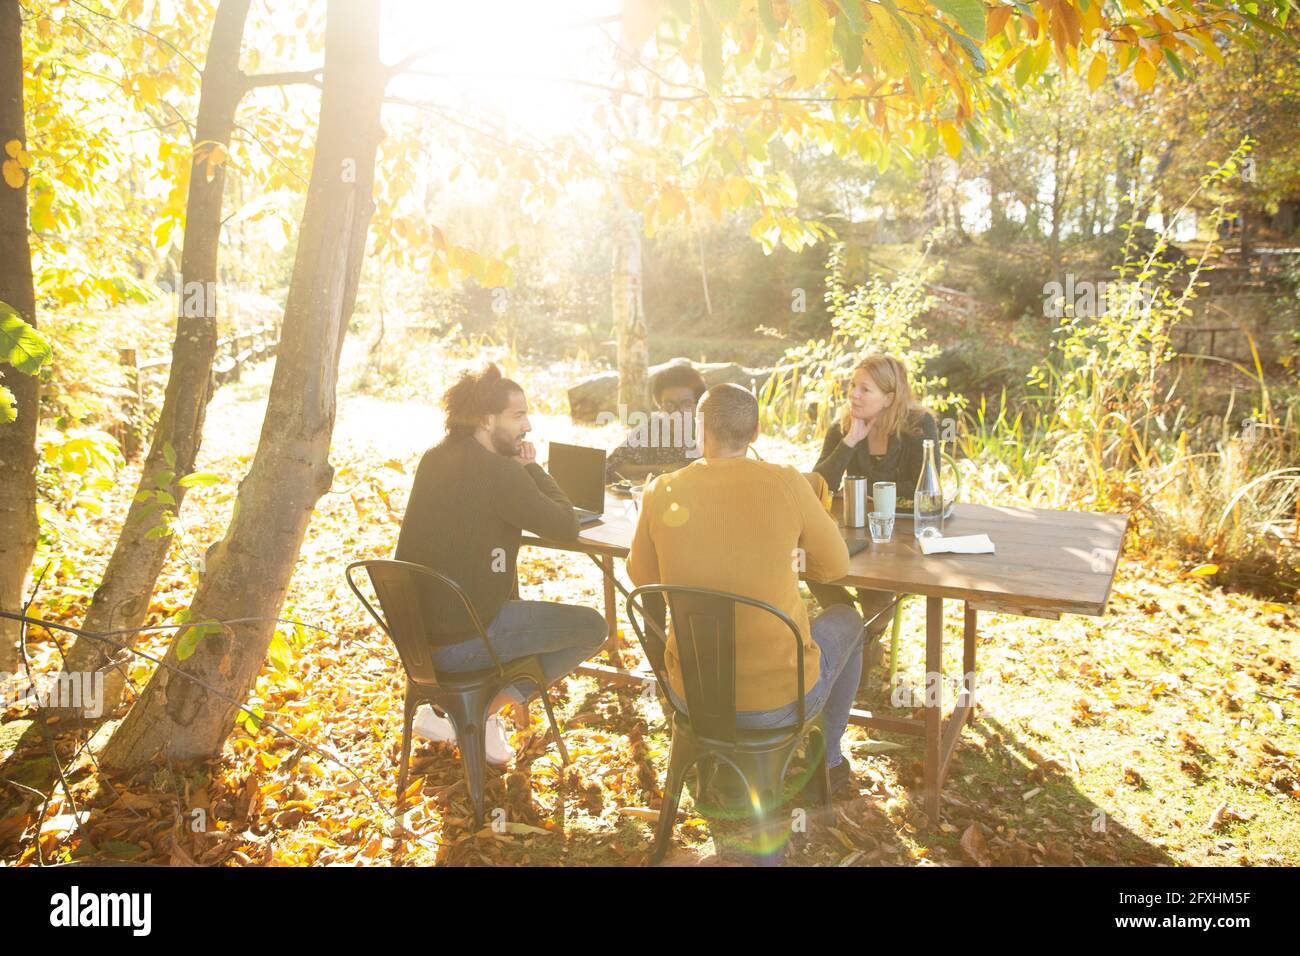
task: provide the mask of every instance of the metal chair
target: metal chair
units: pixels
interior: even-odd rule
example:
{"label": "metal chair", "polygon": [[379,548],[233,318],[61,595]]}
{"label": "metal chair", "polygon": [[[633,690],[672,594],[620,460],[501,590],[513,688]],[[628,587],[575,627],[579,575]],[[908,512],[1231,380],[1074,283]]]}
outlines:
{"label": "metal chair", "polygon": [[[686,711],[678,710],[665,691],[664,697],[671,720],[671,754],[651,860],[658,863],[667,852],[685,778],[695,766],[699,792],[705,793],[717,762],[728,764],[744,784],[754,819],[756,843],[768,864],[777,861],[775,852],[788,825],[771,814],[782,802],[784,777],[800,744],[813,733],[821,744],[814,769],[817,795],[826,807],[831,801],[824,723],[820,706],[811,714],[805,713],[804,644],[797,626],[789,616],[765,602],[717,590],[669,585],[646,585],[628,595],[628,617],[663,689],[669,686],[662,665],[666,640],[657,623],[646,617],[645,597],[666,597],[675,635],[684,686]],[[772,729],[737,728],[735,654],[737,605],[751,606],[779,618],[788,628],[797,647],[797,721],[791,726]]]}
{"label": "metal chair", "polygon": [[[477,829],[483,823],[486,750],[484,731],[488,708],[499,691],[525,677],[537,685],[562,762],[570,761],[552,710],[538,654],[501,662],[468,596],[452,579],[423,565],[393,560],[370,560],[351,563],[344,574],[352,591],[395,644],[407,676],[398,789],[398,817],[404,808],[413,719],[419,704],[427,703],[443,712],[455,728]],[[421,593],[429,582],[449,589],[460,599],[480,639],[484,642],[494,666],[469,672],[438,673],[432,661],[432,650],[460,641],[434,637]],[[352,576],[356,568],[365,568],[384,614],[380,615],[359,589]]]}

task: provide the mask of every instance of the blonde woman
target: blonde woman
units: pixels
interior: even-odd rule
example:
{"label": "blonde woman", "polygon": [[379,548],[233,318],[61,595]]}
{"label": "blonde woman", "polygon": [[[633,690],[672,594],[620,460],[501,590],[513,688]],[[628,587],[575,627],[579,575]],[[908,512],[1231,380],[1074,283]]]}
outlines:
{"label": "blonde woman", "polygon": [[[845,475],[866,477],[873,484],[878,481],[895,482],[898,499],[911,499],[923,465],[923,440],[939,441],[934,417],[918,402],[912,390],[906,365],[894,356],[876,353],[864,357],[853,370],[844,408],[825,436],[820,458],[813,471],[824,478],[832,493],[839,489]],[[869,649],[890,622],[886,612],[896,597],[895,593],[860,588],[856,590],[866,624],[866,644]],[[822,607],[853,602],[845,587],[813,583],[809,588]]]}

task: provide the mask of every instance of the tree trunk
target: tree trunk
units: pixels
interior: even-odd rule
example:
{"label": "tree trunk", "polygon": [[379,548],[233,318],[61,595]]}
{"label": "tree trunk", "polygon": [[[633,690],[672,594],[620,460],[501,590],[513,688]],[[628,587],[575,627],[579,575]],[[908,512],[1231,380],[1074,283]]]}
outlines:
{"label": "tree trunk", "polygon": [[[372,188],[377,147],[382,134],[379,119],[386,74],[378,59],[379,8],[369,0],[328,0],[325,36],[325,66],[319,130],[267,411],[253,464],[240,489],[236,513],[206,572],[190,611],[195,622],[255,618],[254,622],[231,624],[194,642],[194,629],[176,636],[165,661],[237,700],[245,699],[260,671],[312,511],[333,478],[328,455],[335,415],[336,378],[343,339],[353,308],[373,209]],[[237,708],[180,675],[160,667],[103,752],[104,764],[119,769],[136,769],[159,753],[174,761],[216,757],[232,728]]]}
{"label": "tree trunk", "polygon": [[[151,529],[162,526],[164,508],[178,514],[186,489],[176,481],[193,470],[200,445],[206,409],[212,393],[212,368],[218,342],[215,300],[225,163],[209,166],[207,159],[213,142],[228,146],[237,108],[245,90],[239,57],[250,0],[222,0],[216,12],[202,77],[196,129],[196,149],[189,182],[180,277],[177,285],[177,328],[164,400],[137,491],[103,577],[84,619],[83,630],[99,632],[140,627],[145,620],[154,586],[163,567],[172,539],[170,535],[149,537]],[[70,650],[67,668],[70,672],[99,670],[113,654],[111,647],[83,637]],[[110,712],[117,707],[124,683],[120,668],[105,673],[103,712]],[[141,495],[161,491],[172,496],[175,505],[164,505],[153,497],[140,501]],[[120,636],[124,642],[135,643],[131,634]]]}
{"label": "tree trunk", "polygon": [[1065,186],[1062,181],[1062,155],[1063,149],[1060,117],[1058,112],[1055,125],[1053,152],[1053,182],[1051,204],[1051,218],[1049,240],[1049,255],[1052,278],[1058,278],[1061,266],[1060,240]]}
{"label": "tree trunk", "polygon": [[648,354],[643,296],[640,216],[631,212],[620,199],[619,204],[620,221],[615,231],[612,273],[612,312],[617,345],[617,360],[619,375],[619,403],[630,412],[648,410]]}
{"label": "tree trunk", "polygon": [[[35,478],[37,459],[35,442],[39,417],[40,377],[24,374],[9,366],[0,366],[0,383],[13,394],[17,410],[17,421],[0,425],[0,549],[0,609],[17,612],[21,609],[29,570],[35,551],[38,533]],[[35,298],[28,231],[27,182],[15,189],[0,180],[0,300],[12,307],[27,323],[35,326]],[[20,9],[16,0],[0,0],[0,146],[15,140],[26,146]],[[16,621],[0,620],[0,671],[17,672],[21,658],[18,642],[22,627]]]}
{"label": "tree trunk", "polygon": [[1127,224],[1142,225],[1136,221],[1137,194],[1140,190],[1140,178],[1142,151],[1141,146],[1135,146],[1130,149],[1121,147],[1118,153],[1118,159],[1116,179],[1117,191],[1117,205],[1115,227],[1120,230]]}
{"label": "tree trunk", "polygon": [[697,227],[697,244],[700,266],[700,271],[706,314],[711,316],[713,312],[709,287],[707,265],[705,251],[703,227]]}

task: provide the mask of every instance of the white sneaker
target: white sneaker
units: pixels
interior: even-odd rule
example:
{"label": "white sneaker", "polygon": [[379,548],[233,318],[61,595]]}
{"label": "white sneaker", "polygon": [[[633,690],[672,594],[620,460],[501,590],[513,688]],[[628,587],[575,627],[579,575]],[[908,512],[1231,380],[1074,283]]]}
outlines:
{"label": "white sneaker", "polygon": [[495,767],[503,767],[514,757],[515,751],[508,741],[508,735],[504,719],[499,715],[493,715],[485,724],[486,760]]}
{"label": "white sneaker", "polygon": [[[412,727],[414,733],[424,738],[435,742],[458,743],[457,737],[454,727],[447,718],[436,713],[429,705],[425,704],[418,709]],[[487,719],[484,730],[487,761],[494,766],[503,767],[514,757],[515,751],[508,741],[508,734],[504,720],[498,714]]]}
{"label": "white sneaker", "polygon": [[450,721],[445,717],[436,713],[428,704],[422,704],[417,710],[412,727],[414,733],[426,739],[437,742],[456,743],[456,734],[454,728]]}

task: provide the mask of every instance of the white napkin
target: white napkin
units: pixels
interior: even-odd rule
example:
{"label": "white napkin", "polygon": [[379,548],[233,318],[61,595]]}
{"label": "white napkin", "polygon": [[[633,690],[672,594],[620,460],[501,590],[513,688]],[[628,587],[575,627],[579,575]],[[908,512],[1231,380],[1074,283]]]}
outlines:
{"label": "white napkin", "polygon": [[946,552],[966,554],[995,553],[995,548],[993,543],[987,534],[977,534],[964,536],[919,538],[919,542],[923,553],[927,555]]}

